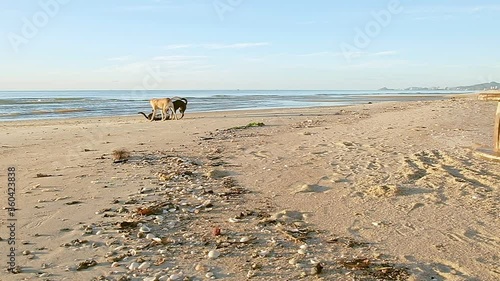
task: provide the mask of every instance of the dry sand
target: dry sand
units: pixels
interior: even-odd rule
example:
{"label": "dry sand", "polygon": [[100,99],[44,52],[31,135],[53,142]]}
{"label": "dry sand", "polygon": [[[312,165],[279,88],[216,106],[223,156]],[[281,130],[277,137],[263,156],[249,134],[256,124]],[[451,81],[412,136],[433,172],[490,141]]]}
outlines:
{"label": "dry sand", "polygon": [[[206,113],[189,113],[180,121],[148,122],[141,116],[76,120],[0,122],[1,187],[7,189],[7,166],[16,166],[16,261],[20,274],[5,272],[8,250],[7,209],[1,217],[0,243],[2,270],[0,280],[207,280],[211,278],[233,280],[499,280],[500,229],[499,210],[500,164],[479,158],[473,149],[492,146],[495,103],[479,101],[473,96],[436,101],[383,103],[354,106]],[[129,161],[114,163],[112,151],[123,147],[130,152]],[[7,206],[7,193],[2,191],[0,203]],[[260,123],[265,126],[245,127],[249,123]]]}

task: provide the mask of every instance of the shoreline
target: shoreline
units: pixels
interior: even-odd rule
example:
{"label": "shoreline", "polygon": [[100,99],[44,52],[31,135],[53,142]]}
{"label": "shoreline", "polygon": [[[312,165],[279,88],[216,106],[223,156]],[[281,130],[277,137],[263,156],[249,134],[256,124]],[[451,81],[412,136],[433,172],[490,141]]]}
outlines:
{"label": "shoreline", "polygon": [[[103,276],[113,281],[125,275],[137,281],[156,276],[161,277],[183,276],[203,281],[207,272],[222,280],[245,280],[250,273],[252,280],[351,280],[355,277],[371,280],[379,267],[385,265],[389,273],[407,280],[496,280],[500,275],[495,265],[500,233],[498,228],[499,164],[474,157],[474,147],[491,145],[495,104],[479,101],[471,97],[417,102],[386,102],[345,106],[194,113],[187,111],[183,120],[168,122],[149,122],[142,116],[0,122],[3,164],[17,167],[18,182],[17,199],[19,203],[17,238],[28,243],[19,245],[17,261],[22,273],[8,276],[16,280],[38,280],[40,275],[58,280],[89,279]],[[148,226],[155,237],[165,238],[165,244],[153,244],[139,233],[139,227],[124,230],[116,227],[122,221],[138,221]],[[155,223],[155,215],[137,215],[138,208],[170,203],[162,215],[164,222]],[[113,150],[125,147],[131,154],[129,162],[113,163]],[[97,263],[87,269],[76,270],[77,265],[90,259]],[[145,270],[128,269],[134,262],[150,264]],[[216,249],[221,256],[211,259],[206,255]],[[126,258],[113,262],[108,259],[124,253]],[[321,273],[310,261],[319,260],[322,267]],[[0,233],[2,249],[7,246],[4,233]],[[221,237],[211,234],[216,227],[222,229]],[[263,127],[244,127],[262,121]],[[6,174],[0,174],[0,181],[7,181]],[[126,255],[133,248],[137,255]],[[4,193],[0,200],[6,202]]]}
{"label": "shoreline", "polygon": [[[368,95],[362,94],[358,95],[334,96],[330,96],[323,99],[313,96],[308,97],[307,95],[302,96],[304,104],[303,106],[275,106],[275,100],[269,100],[270,104],[276,109],[307,108],[311,107],[338,106],[348,106],[362,104],[386,102],[438,100],[449,97],[449,93],[433,94],[387,94],[378,95],[380,94]],[[0,121],[3,122],[39,120],[41,117],[44,120],[97,117],[97,118],[114,117],[94,108],[88,108],[82,104],[78,105],[73,104],[69,104],[67,108],[41,108],[28,112],[24,112],[24,114],[29,115],[28,119],[17,119],[11,120],[5,119]],[[245,108],[239,109],[239,105],[230,103],[226,104],[221,100],[215,100],[210,103],[218,102],[221,106],[237,107],[229,111],[262,110],[268,109],[264,104],[262,106],[262,99],[258,108]],[[188,112],[195,113],[202,113],[226,111],[225,109],[217,109],[205,110],[202,105],[197,112],[192,110],[191,106],[188,106]],[[2,111],[5,117],[10,116],[7,118],[22,116],[23,112],[17,112],[8,114]],[[144,106],[141,110],[138,107],[137,111],[148,111],[150,108],[147,101],[141,101]],[[249,101],[245,100],[243,95],[241,102],[248,103]],[[131,107],[136,107],[138,103],[136,101]],[[18,104],[18,107],[22,108],[24,104]],[[193,97],[194,102],[199,98]],[[452,94],[459,96],[465,94]],[[117,111],[113,108],[113,114]],[[250,106],[245,103],[245,107]],[[128,115],[118,115],[121,116],[130,116]],[[27,105],[35,105],[31,103]],[[200,104],[204,103],[200,101]]]}

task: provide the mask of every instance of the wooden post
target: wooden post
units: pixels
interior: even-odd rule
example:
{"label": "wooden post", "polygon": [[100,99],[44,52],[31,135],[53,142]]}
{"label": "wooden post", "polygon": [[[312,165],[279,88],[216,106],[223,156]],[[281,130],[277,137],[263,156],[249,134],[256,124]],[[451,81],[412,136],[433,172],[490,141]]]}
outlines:
{"label": "wooden post", "polygon": [[494,140],[493,153],[494,154],[490,155],[492,159],[499,160],[500,160],[500,91],[490,91],[488,92],[480,93],[478,97],[480,100],[491,101],[497,101],[498,103],[497,109],[495,117]]}
{"label": "wooden post", "polygon": [[500,153],[500,102],[498,102],[498,105],[496,113],[495,129],[494,134],[495,138],[495,142],[494,151],[498,153]]}

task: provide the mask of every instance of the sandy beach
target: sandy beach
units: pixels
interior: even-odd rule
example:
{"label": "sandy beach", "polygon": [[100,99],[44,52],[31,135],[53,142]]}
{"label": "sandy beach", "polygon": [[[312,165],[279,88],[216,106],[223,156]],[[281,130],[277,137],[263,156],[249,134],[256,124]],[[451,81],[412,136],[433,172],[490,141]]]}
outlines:
{"label": "sandy beach", "polygon": [[[477,100],[476,94],[433,101],[387,102],[352,106],[203,113],[187,113],[181,121],[149,122],[140,115],[126,117],[2,122],[0,126],[1,185],[6,191],[8,167],[15,167],[15,261],[17,274],[6,272],[9,252],[8,212],[5,208],[1,218],[0,244],[2,268],[0,280],[379,280],[500,280],[500,231],[499,210],[500,163],[482,159],[473,151],[480,147],[492,147],[496,103]],[[116,161],[113,151],[124,148],[129,154],[124,161]],[[2,206],[9,205],[5,190],[0,199]]]}

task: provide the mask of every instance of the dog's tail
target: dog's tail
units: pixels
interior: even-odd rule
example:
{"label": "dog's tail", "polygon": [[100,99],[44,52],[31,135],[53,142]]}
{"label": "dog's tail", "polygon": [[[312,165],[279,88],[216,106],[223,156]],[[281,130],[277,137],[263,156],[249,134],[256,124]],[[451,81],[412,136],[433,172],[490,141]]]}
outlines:
{"label": "dog's tail", "polygon": [[185,101],[183,102],[187,105],[188,102],[186,98],[182,98],[179,100]]}
{"label": "dog's tail", "polygon": [[143,112],[138,112],[138,114],[142,114],[146,119],[149,119],[147,115]]}

